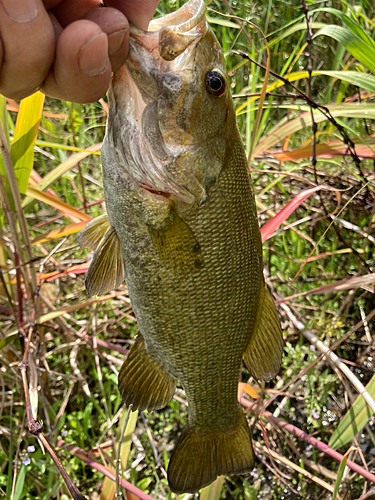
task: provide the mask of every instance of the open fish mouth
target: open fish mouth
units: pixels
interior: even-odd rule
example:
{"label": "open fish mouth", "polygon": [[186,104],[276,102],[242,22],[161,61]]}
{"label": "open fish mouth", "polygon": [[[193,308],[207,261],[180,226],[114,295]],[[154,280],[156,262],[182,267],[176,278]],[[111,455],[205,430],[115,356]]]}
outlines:
{"label": "open fish mouth", "polygon": [[[141,187],[147,186],[150,192],[164,193],[190,205],[196,200],[196,196],[179,181],[172,172],[177,172],[173,166],[178,158],[196,145],[194,139],[187,128],[180,124],[186,121],[186,103],[192,93],[191,89],[194,84],[196,47],[209,28],[205,16],[206,9],[204,0],[190,0],[177,11],[155,20],[151,21],[147,32],[131,26],[129,55],[125,65],[114,74],[109,95],[110,105],[105,149],[104,162],[111,155],[119,165],[123,165],[126,173]],[[179,124],[176,123],[176,116],[182,117]]]}
{"label": "open fish mouth", "polygon": [[131,25],[130,34],[131,39],[139,41],[147,49],[153,51],[158,51],[159,57],[165,61],[173,61],[186,50],[189,46],[200,38],[204,32],[206,23],[205,18],[205,4],[203,0],[190,0],[177,11],[150,22],[147,33]]}

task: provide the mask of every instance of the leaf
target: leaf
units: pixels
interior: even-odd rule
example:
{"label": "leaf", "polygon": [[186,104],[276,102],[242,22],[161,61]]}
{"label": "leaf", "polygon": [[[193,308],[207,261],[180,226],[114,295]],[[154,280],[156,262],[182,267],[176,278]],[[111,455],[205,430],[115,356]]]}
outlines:
{"label": "leaf", "polygon": [[322,189],[324,186],[315,186],[315,187],[305,190],[301,192],[297,195],[282,209],[260,229],[261,232],[262,242],[264,242],[271,237],[274,232],[293,212],[300,204],[312,194]]}
{"label": "leaf", "polygon": [[14,342],[18,337],[18,332],[13,332],[15,333],[12,333],[1,340],[0,341],[0,350],[4,349],[7,345]]}
{"label": "leaf", "polygon": [[24,485],[26,474],[26,466],[22,464],[19,472],[17,477],[13,498],[13,500],[20,500],[25,496],[22,493]]}
{"label": "leaf", "polygon": [[[316,156],[322,158],[331,158],[349,155],[348,146],[340,140],[339,140],[316,144]],[[313,153],[313,146],[309,145],[298,149],[286,151],[276,150],[268,151],[273,157],[279,161],[295,161],[311,157]],[[358,156],[362,158],[374,158],[375,156],[374,152],[370,145],[375,146],[375,137],[367,137],[365,142],[369,145],[363,144],[358,144],[358,139],[354,139],[353,142],[355,145],[355,150]]]}
{"label": "leaf", "polygon": [[244,393],[248,394],[252,399],[258,399],[258,394],[256,391],[250,384],[246,383],[240,382],[238,386],[238,401],[240,401],[243,394]]}
{"label": "leaf", "polygon": [[[297,119],[289,120],[284,125],[277,124],[271,129],[268,135],[263,140],[259,142],[254,151],[254,156],[256,156],[267,151],[276,144],[281,142],[290,135],[297,131],[312,125],[311,115],[310,111],[302,113]],[[363,103],[359,107],[357,104],[347,103],[337,104],[327,105],[326,108],[329,109],[330,113],[333,117],[364,118],[375,119],[375,105],[371,104]],[[313,110],[315,123],[319,123],[328,119],[320,110]]]}
{"label": "leaf", "polygon": [[81,222],[67,225],[63,227],[54,229],[44,234],[40,235],[33,240],[32,244],[42,243],[53,239],[62,237],[77,233],[83,229],[87,224],[86,220]]}
{"label": "leaf", "polygon": [[26,191],[27,195],[59,210],[64,213],[68,213],[74,216],[83,221],[88,221],[92,220],[92,217],[85,213],[78,210],[64,202],[55,198],[48,194],[44,193],[36,188],[29,186]]}
{"label": "leaf", "polygon": [[345,47],[350,53],[370,71],[372,72],[375,67],[375,47],[367,43],[361,38],[355,34],[348,28],[334,25],[327,25],[316,33],[313,38],[323,35],[329,36]]}
{"label": "leaf", "polygon": [[339,467],[337,474],[337,476],[333,493],[332,498],[332,500],[336,500],[337,499],[339,490],[342,480],[346,466],[349,454],[352,453],[350,452],[354,450],[357,449],[353,447],[349,447],[351,448],[346,452],[341,461]]}
{"label": "leaf", "polygon": [[27,187],[30,173],[33,166],[34,156],[34,147],[38,131],[44,100],[44,95],[37,91],[36,93],[22,100],[20,106],[15,130],[10,152],[20,193],[25,195]]}
{"label": "leaf", "polygon": [[224,476],[219,476],[215,481],[208,486],[202,489],[200,493],[199,500],[219,500],[221,497],[221,493],[222,491],[225,478]]}
{"label": "leaf", "polygon": [[[120,457],[121,455],[121,462],[122,470],[126,470],[131,447],[132,441],[132,435],[135,429],[136,423],[137,423],[138,411],[130,412],[130,417],[125,431],[122,443]],[[104,500],[112,500],[115,498],[116,490],[115,484],[112,480],[105,476],[102,487],[101,492],[100,498]],[[116,443],[118,446],[118,439],[121,433],[121,430],[123,427],[127,412],[123,411],[119,425],[117,427],[117,439]],[[131,492],[126,491],[127,497],[131,499],[133,497],[128,495]],[[138,496],[134,498],[138,500]],[[111,470],[115,470],[112,467]]]}
{"label": "leaf", "polygon": [[[289,28],[284,31],[281,35],[276,38],[272,39],[269,43],[269,47],[270,47],[274,45],[298,31],[306,31],[306,22],[301,22],[303,23],[298,23],[293,25]],[[327,25],[324,23],[318,22],[314,22],[312,23],[311,24],[311,28],[314,29],[320,29],[325,27]]]}
{"label": "leaf", "polygon": [[238,29],[242,28],[241,27],[239,24],[232,22],[222,18],[218,18],[209,16],[206,16],[207,21],[211,24],[214,24],[222,26],[229,28]]}
{"label": "leaf", "polygon": [[[36,187],[38,190],[43,191],[48,188],[58,179],[65,173],[76,165],[80,161],[90,155],[101,149],[102,143],[98,143],[87,148],[90,151],[78,152],[73,154],[67,159],[46,175]],[[32,197],[26,197],[22,205],[24,209],[33,201]]]}
{"label": "leaf", "polygon": [[[370,91],[371,93],[375,87],[375,76],[369,74],[356,71],[332,71],[320,70],[318,71],[313,71],[311,76],[319,76],[323,75],[342,80]],[[290,82],[292,82],[308,78],[309,75],[307,71],[300,71],[298,72],[293,72],[282,77]],[[260,95],[256,96],[253,96],[236,108],[236,115],[239,116],[248,105],[258,100]],[[267,87],[267,92],[271,92],[287,84],[282,80],[278,79]],[[309,109],[307,105],[301,105],[299,106],[284,106],[289,109]]]}
{"label": "leaf", "polygon": [[360,276],[356,276],[348,279],[338,281],[334,283],[316,288],[309,291],[303,292],[289,296],[278,300],[274,302],[281,303],[303,296],[315,294],[334,293],[342,291],[355,289],[362,288],[372,291],[369,287],[375,283],[375,273]]}
{"label": "leaf", "polygon": [[[362,395],[359,395],[352,406],[340,422],[338,426],[332,435],[328,445],[333,449],[336,449],[345,445],[352,440],[355,435],[360,432],[370,419],[372,417],[373,413],[368,405]],[[375,398],[375,374],[365,388],[372,398]]]}

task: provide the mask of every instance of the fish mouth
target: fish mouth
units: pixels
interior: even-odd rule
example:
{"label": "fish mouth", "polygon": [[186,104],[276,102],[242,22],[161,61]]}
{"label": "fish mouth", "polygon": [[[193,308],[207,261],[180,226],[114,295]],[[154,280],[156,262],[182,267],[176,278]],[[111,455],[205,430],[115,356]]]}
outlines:
{"label": "fish mouth", "polygon": [[[174,117],[165,104],[170,97],[179,102],[186,89],[194,77],[194,65],[196,46],[208,29],[205,14],[206,9],[204,0],[190,0],[177,11],[150,22],[147,32],[132,26],[130,30],[129,55],[124,65],[114,74],[109,94],[110,110],[108,119],[106,140],[104,146],[107,158],[114,155],[117,165],[121,165],[125,174],[143,188],[147,187],[148,192],[177,199],[190,206],[197,198],[181,180],[176,178],[174,165],[182,155],[196,146],[194,139],[187,131],[173,123]],[[164,119],[164,125],[160,125],[161,115]]]}
{"label": "fish mouth", "polygon": [[139,29],[134,26],[130,26],[130,38],[139,43],[146,49],[158,54],[163,61],[173,61],[184,52],[193,43],[203,35],[206,23],[205,18],[205,13],[206,9],[204,0],[190,0],[175,12],[151,21],[146,32]]}

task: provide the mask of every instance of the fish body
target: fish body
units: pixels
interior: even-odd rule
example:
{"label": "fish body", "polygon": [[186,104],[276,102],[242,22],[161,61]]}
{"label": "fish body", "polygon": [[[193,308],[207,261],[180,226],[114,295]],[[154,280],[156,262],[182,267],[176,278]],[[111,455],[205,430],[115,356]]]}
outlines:
{"label": "fish body", "polygon": [[251,180],[248,173],[246,156],[237,126],[222,49],[206,21],[204,0],[191,0],[175,13],[152,22],[147,33],[135,28],[131,30],[129,59],[114,76],[110,92],[110,109],[102,156],[107,215],[98,218],[80,233],[79,243],[96,251],[85,282],[89,294],[104,293],[120,284],[125,277],[132,305],[139,327],[139,335],[120,371],[119,388],[124,401],[139,410],[163,408],[172,397],[177,380],[184,386],[188,403],[188,423],[173,452],[168,469],[168,478],[171,489],[176,493],[193,492],[215,480],[218,475],[246,473],[253,468],[254,458],[247,422],[237,400],[237,391],[242,357],[253,376],[268,381],[279,369],[282,350],[282,338],[276,310],[264,283],[261,240]]}

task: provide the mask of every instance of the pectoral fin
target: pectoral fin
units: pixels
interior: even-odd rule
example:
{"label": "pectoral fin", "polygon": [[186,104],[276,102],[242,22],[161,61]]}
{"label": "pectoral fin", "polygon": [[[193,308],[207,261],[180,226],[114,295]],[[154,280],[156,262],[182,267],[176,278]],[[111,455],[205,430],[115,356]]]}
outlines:
{"label": "pectoral fin", "polygon": [[155,228],[149,225],[149,231],[153,242],[161,260],[167,267],[171,268],[176,272],[187,273],[202,266],[202,258],[200,246],[188,224],[180,217],[172,207],[167,221],[160,227]]}
{"label": "pectoral fin", "polygon": [[91,221],[82,229],[78,235],[77,240],[78,243],[81,248],[88,248],[93,251],[96,250],[100,241],[108,231],[110,228],[110,224],[109,219],[107,213],[96,218]]}
{"label": "pectoral fin", "polygon": [[122,366],[119,375],[119,390],[123,400],[126,405],[133,404],[133,411],[137,409],[141,411],[146,409],[150,411],[156,409],[164,408],[172,398],[176,384],[175,378],[168,374],[161,364],[148,353],[143,336],[139,335],[135,343]]}
{"label": "pectoral fin", "polygon": [[255,378],[268,381],[274,377],[278,372],[280,368],[283,349],[283,343],[282,334],[276,308],[266,285],[264,285],[264,289],[262,295],[259,306],[258,315],[254,332],[244,353],[243,358],[248,369]]}
{"label": "pectoral fin", "polygon": [[122,257],[121,244],[114,228],[112,226],[102,238],[98,244],[92,261],[88,270],[85,281],[86,290],[89,296],[102,294],[119,287],[124,280],[124,269]]}

